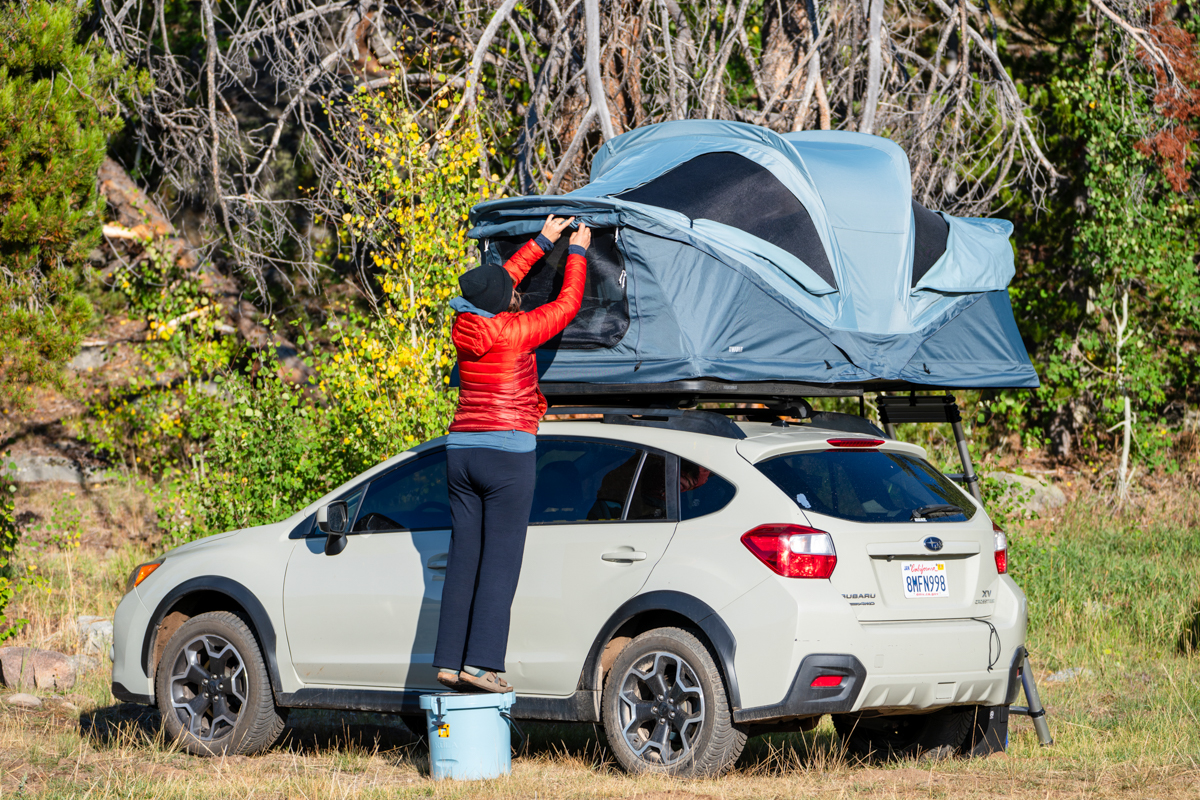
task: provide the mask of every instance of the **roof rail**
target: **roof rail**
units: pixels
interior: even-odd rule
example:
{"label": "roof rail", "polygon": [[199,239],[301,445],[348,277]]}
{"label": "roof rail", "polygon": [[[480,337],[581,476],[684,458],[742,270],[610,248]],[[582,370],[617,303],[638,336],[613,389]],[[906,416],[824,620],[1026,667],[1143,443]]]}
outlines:
{"label": "roof rail", "polygon": [[728,417],[709,411],[672,408],[556,407],[547,411],[546,416],[587,415],[602,415],[602,423],[662,428],[740,440],[746,438],[745,432]]}

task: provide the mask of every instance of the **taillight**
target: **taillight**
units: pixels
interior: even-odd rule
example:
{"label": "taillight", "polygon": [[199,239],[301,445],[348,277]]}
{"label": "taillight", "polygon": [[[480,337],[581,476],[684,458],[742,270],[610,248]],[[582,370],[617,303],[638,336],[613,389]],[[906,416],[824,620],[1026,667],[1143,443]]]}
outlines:
{"label": "taillight", "polygon": [[814,678],[810,685],[811,688],[828,688],[840,686],[842,682],[842,676],[834,675],[827,675]]}
{"label": "taillight", "polygon": [[994,554],[996,566],[998,574],[1006,574],[1008,565],[1007,546],[1007,538],[1005,533],[997,524],[993,522],[994,540]]}
{"label": "taillight", "polygon": [[800,525],[788,524],[770,524],[757,527],[743,534],[741,541],[753,554],[778,575],[791,578],[829,578],[836,566],[837,558],[832,539],[828,533]]}
{"label": "taillight", "polygon": [[829,438],[826,443],[834,447],[855,448],[875,448],[884,444],[884,440],[872,438]]}

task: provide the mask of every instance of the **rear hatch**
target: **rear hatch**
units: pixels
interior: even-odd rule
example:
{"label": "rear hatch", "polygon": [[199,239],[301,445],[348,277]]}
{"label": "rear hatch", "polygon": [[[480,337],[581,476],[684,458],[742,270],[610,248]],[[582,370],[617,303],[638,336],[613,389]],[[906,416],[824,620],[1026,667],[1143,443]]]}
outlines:
{"label": "rear hatch", "polygon": [[991,616],[997,585],[993,527],[987,517],[964,492],[925,459],[923,450],[912,445],[830,432],[827,438],[810,430],[805,437],[768,436],[741,441],[738,450],[797,505],[812,527],[831,534],[838,560],[830,581],[851,606],[860,621],[928,620]]}

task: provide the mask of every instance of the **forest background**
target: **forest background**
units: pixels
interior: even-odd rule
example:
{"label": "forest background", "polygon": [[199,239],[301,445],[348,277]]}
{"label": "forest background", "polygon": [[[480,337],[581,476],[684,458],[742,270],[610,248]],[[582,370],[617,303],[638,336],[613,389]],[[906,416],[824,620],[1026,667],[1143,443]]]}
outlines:
{"label": "forest background", "polygon": [[[932,209],[1013,220],[1017,273],[1010,290],[1019,328],[1043,383],[1039,391],[966,393],[973,450],[985,467],[1007,458],[1070,465],[1120,506],[1138,503],[1144,480],[1200,486],[1197,388],[1200,306],[1200,182],[1194,173],[1200,117],[1200,23],[1190,3],[1073,1],[990,2],[577,0],[377,2],[159,0],[21,1],[0,9],[0,393],[7,449],[37,436],[70,440],[78,459],[138,481],[155,501],[154,525],[169,543],[280,518],[378,461],[445,430],[454,403],[448,305],[458,274],[477,260],[466,213],[483,198],[568,191],[585,183],[592,155],[606,139],[637,126],[678,118],[728,118],[785,130],[832,128],[876,133],[901,143],[913,165],[914,195]],[[10,491],[0,511],[0,544],[11,553],[21,532]],[[914,432],[942,459],[951,457],[945,431]],[[18,576],[7,557],[0,573],[0,611]]]}

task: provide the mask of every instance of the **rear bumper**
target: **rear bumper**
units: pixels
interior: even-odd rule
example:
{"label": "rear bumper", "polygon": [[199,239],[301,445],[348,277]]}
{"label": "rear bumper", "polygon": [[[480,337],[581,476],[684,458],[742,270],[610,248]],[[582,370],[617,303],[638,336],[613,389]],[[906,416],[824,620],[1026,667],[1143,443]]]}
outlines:
{"label": "rear bumper", "polygon": [[[851,711],[867,678],[866,669],[854,655],[812,654],[804,658],[786,696],[782,702],[767,706],[736,710],[734,714],[734,722],[741,724],[767,721],[774,722],[791,719],[818,716],[828,713],[841,713]],[[841,684],[830,687],[813,687],[812,683],[818,676],[841,676]]]}
{"label": "rear bumper", "polygon": [[[1007,723],[1007,706],[1015,701],[1024,649],[1020,645],[1013,654],[1009,668],[949,676],[945,673],[908,674],[903,675],[869,674],[859,659],[850,654],[812,654],[804,657],[784,699],[777,704],[734,710],[734,721],[739,724],[779,722],[823,715],[866,711],[899,712],[930,709],[953,705],[1002,706],[1002,720]],[[840,675],[841,684],[831,687],[816,687],[812,685],[816,677]]]}

